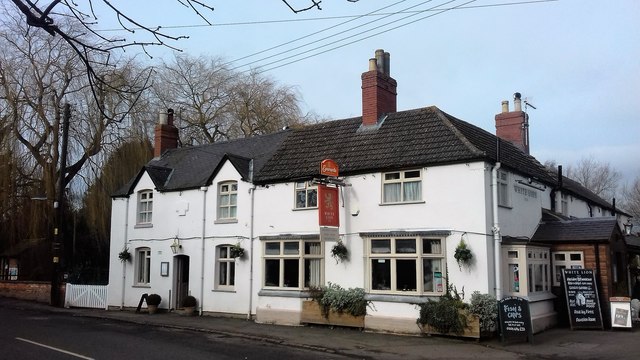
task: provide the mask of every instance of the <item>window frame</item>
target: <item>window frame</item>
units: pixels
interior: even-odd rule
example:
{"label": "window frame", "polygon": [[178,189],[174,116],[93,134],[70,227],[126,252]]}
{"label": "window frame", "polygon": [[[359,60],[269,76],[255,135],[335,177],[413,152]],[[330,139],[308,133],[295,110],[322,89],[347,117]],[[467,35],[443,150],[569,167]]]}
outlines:
{"label": "window frame", "polygon": [[[300,238],[262,239],[262,264],[263,272],[261,283],[263,289],[276,290],[306,290],[312,287],[324,285],[325,257],[324,259],[325,245],[317,236],[316,238],[304,239]],[[312,261],[318,265],[316,284],[307,286],[306,282],[307,274],[307,260]],[[291,266],[296,266],[292,260],[297,260],[297,286],[287,286],[286,282],[287,262]],[[270,274],[268,262],[274,264],[277,260],[278,280],[278,285],[267,285],[267,279]],[[318,254],[306,254],[306,243],[318,245],[320,248]],[[277,255],[268,249],[268,244],[275,244],[279,244]],[[297,243],[297,253],[286,253],[292,251],[294,243]],[[290,244],[288,248],[284,245]]]}
{"label": "window frame", "polygon": [[134,280],[136,286],[149,286],[151,277],[151,249],[148,247],[140,247],[135,249],[135,271]]}
{"label": "window frame", "polygon": [[505,207],[511,207],[511,197],[509,189],[511,177],[510,173],[506,171],[498,170],[497,175],[497,186],[498,202],[498,206]]}
{"label": "window frame", "polygon": [[153,218],[153,190],[149,189],[144,189],[139,191],[138,190],[137,202],[136,225],[147,225],[152,224]]}
{"label": "window frame", "polygon": [[[532,296],[547,295],[551,294],[551,289],[553,282],[552,275],[551,256],[551,252],[549,248],[544,247],[524,245],[519,244],[517,245],[507,245],[502,247],[502,252],[503,262],[501,271],[507,275],[503,277],[502,283],[503,293],[510,296],[518,296],[528,298]],[[517,272],[517,276],[513,276]],[[540,287],[538,290],[536,286]]]}
{"label": "window frame", "polygon": [[[314,209],[318,208],[318,186],[314,185],[312,181],[295,181],[294,184],[294,209]],[[305,202],[304,206],[298,206],[298,193],[304,193]],[[310,195],[315,193],[315,205],[310,205]]]}
{"label": "window frame", "polygon": [[[553,271],[552,278],[553,285],[558,287],[563,285],[562,280],[562,269],[584,269],[584,252],[580,250],[581,251],[555,251],[551,253],[552,273]],[[577,260],[572,260],[571,257],[573,255],[579,255],[581,259]],[[564,259],[557,259],[560,255]]]}
{"label": "window frame", "polygon": [[[394,204],[417,203],[424,201],[423,198],[423,172],[421,168],[417,169],[402,170],[382,173],[381,178],[381,204]],[[387,196],[387,185],[393,185],[398,183],[400,186],[399,195],[400,199],[396,201],[392,199],[388,199],[391,195]],[[406,199],[406,185],[411,183],[417,183],[418,185],[417,189],[418,193],[416,199]],[[419,176],[415,177],[407,177],[407,173],[417,172]],[[389,178],[389,175],[397,174],[398,178]]]}
{"label": "window frame", "polygon": [[[234,246],[230,244],[223,244],[216,247],[215,272],[214,289],[231,291],[235,289],[236,271],[236,259],[231,256],[231,248]],[[223,274],[222,268],[223,264],[225,268],[224,275],[224,283],[221,283],[223,279],[221,277]],[[225,257],[221,256],[226,253]]]}
{"label": "window frame", "polygon": [[[217,192],[216,220],[224,222],[227,221],[237,221],[238,186],[238,182],[234,180],[230,180],[228,181],[222,181],[218,183]],[[229,200],[228,203],[223,203],[223,197],[228,197]],[[228,190],[223,191],[224,186],[228,186]],[[228,215],[226,216],[223,215],[225,209]],[[231,216],[233,209],[235,212],[233,216]]]}
{"label": "window frame", "polygon": [[[407,295],[425,295],[440,296],[446,294],[446,269],[447,265],[446,248],[446,237],[429,235],[419,236],[403,236],[385,236],[365,237],[366,249],[366,288],[369,293],[374,294]],[[399,271],[403,270],[410,271],[411,266],[401,265],[399,270],[399,265],[408,261],[415,261],[415,289],[399,289]],[[382,264],[389,261],[388,270],[389,287],[382,288],[374,283],[376,277],[374,273],[377,270],[373,263]],[[432,270],[430,276],[431,290],[426,289],[425,261],[439,261],[439,266],[435,266],[431,263]],[[425,241],[439,241],[439,252],[425,252]],[[389,241],[388,252],[376,251],[373,243],[379,241]],[[406,247],[401,250],[398,245],[400,241],[406,242],[413,239],[413,246]],[[379,250],[387,249],[379,246]]]}

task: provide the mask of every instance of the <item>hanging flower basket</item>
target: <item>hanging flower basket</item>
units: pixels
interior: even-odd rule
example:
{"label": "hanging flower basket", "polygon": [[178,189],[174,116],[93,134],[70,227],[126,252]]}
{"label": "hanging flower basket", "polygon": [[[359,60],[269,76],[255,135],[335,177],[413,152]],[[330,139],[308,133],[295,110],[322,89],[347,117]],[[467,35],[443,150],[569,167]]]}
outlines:
{"label": "hanging flower basket", "polygon": [[348,259],[348,250],[345,244],[340,240],[332,247],[331,252],[332,257],[336,260],[336,264],[337,263],[344,261]]}
{"label": "hanging flower basket", "polygon": [[234,245],[230,248],[230,254],[232,258],[241,258],[243,257],[245,252],[244,248],[241,247],[239,243]]}
{"label": "hanging flower basket", "polygon": [[121,262],[126,262],[131,260],[131,255],[127,247],[125,249],[121,251],[118,255],[118,259],[119,258]]}
{"label": "hanging flower basket", "polygon": [[454,257],[460,269],[464,266],[469,266],[473,258],[473,255],[471,251],[468,247],[465,241],[461,239],[455,250]]}

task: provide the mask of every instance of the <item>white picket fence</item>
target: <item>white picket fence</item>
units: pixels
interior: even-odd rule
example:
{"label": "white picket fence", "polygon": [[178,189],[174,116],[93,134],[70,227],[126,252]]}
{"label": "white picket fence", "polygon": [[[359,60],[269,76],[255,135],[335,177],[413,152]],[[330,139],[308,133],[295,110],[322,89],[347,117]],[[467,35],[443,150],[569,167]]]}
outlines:
{"label": "white picket fence", "polygon": [[65,307],[74,307],[108,309],[107,300],[107,285],[80,285],[66,284]]}

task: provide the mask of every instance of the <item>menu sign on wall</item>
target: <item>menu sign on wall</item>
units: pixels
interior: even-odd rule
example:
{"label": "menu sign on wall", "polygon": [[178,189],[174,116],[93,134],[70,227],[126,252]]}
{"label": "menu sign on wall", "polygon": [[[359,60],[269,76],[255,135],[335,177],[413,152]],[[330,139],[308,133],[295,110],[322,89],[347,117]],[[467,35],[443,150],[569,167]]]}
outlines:
{"label": "menu sign on wall", "polygon": [[528,301],[522,298],[516,297],[506,297],[498,302],[498,310],[500,330],[502,341],[509,340],[516,340],[533,342],[533,336],[531,320]]}
{"label": "menu sign on wall", "polygon": [[580,328],[589,329],[603,329],[602,317],[598,294],[593,270],[589,269],[563,269],[563,275],[565,291],[569,314],[570,323],[572,329]]}

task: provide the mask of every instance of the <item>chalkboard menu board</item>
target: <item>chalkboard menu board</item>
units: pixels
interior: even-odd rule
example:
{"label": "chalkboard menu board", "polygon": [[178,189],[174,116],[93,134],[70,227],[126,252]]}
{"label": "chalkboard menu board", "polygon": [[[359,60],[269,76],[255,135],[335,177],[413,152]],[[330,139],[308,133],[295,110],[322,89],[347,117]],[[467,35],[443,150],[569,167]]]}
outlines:
{"label": "chalkboard menu board", "polygon": [[595,277],[593,270],[589,269],[563,269],[563,279],[569,314],[570,323],[572,329],[603,329],[602,317]]}
{"label": "chalkboard menu board", "polygon": [[529,305],[527,300],[519,297],[506,297],[498,302],[498,311],[501,336],[503,342],[508,340],[515,341],[528,341],[533,344],[533,336]]}

